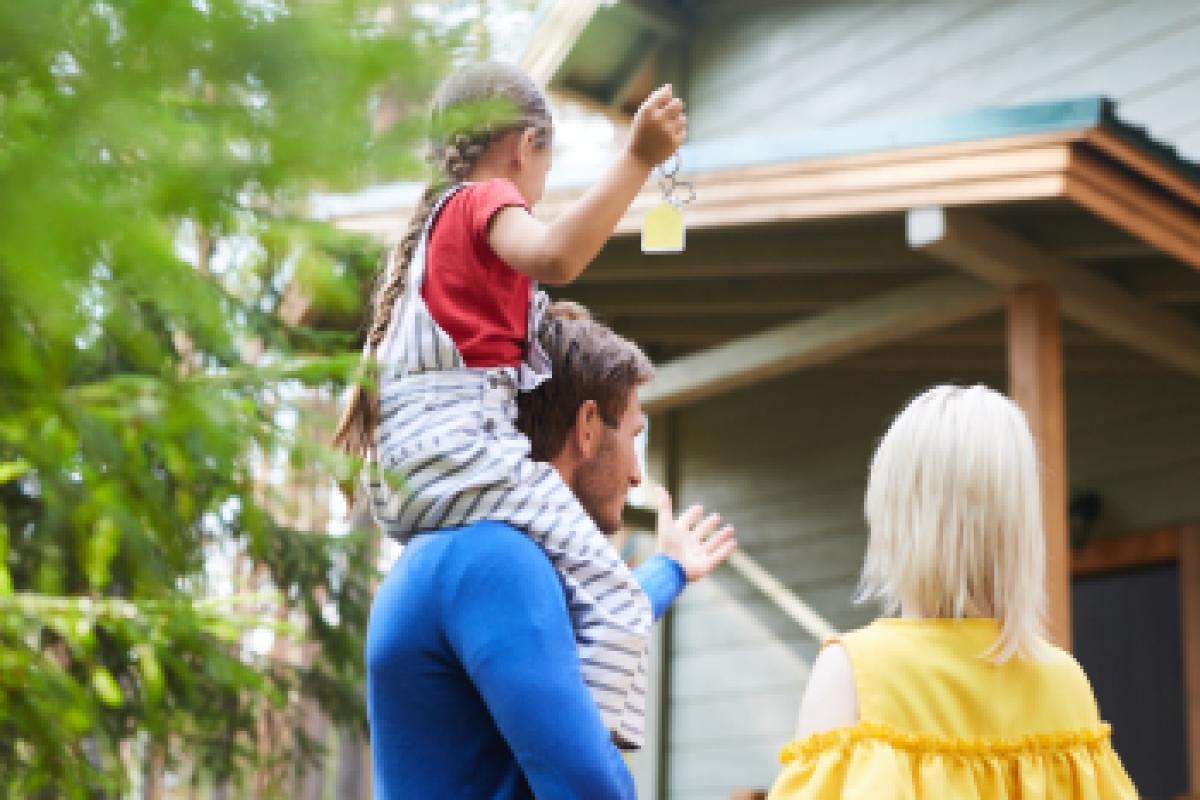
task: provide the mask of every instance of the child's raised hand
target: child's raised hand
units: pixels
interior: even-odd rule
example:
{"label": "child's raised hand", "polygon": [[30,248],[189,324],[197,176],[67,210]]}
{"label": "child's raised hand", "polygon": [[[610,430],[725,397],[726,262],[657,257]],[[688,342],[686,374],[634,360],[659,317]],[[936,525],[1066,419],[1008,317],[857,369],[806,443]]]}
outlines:
{"label": "child's raised hand", "polygon": [[687,120],[682,99],[674,97],[671,84],[667,84],[652,92],[641,105],[633,118],[628,145],[629,152],[639,161],[650,169],[669,158],[682,144],[687,134]]}

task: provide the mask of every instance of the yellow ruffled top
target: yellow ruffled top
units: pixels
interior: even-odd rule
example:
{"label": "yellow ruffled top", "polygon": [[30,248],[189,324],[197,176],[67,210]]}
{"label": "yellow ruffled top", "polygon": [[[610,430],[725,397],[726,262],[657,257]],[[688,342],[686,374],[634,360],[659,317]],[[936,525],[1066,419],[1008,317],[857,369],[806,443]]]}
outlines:
{"label": "yellow ruffled top", "polygon": [[998,665],[982,657],[1000,630],[994,619],[934,620],[884,619],[838,639],[849,655],[854,674],[860,721],[853,726],[820,733],[786,744],[780,755],[783,767],[771,791],[771,800],[894,799],[943,798],[1100,800],[1138,797],[1110,742],[1109,726],[1101,721],[1091,687],[1076,661],[1057,647],[1047,661],[1016,659]]}

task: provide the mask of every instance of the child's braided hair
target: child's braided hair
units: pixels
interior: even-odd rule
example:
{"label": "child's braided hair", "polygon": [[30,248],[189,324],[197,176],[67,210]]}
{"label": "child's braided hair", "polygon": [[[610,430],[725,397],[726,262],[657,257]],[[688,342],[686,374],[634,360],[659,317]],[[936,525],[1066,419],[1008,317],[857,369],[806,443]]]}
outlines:
{"label": "child's braided hair", "polygon": [[488,148],[498,137],[513,131],[534,127],[537,145],[548,146],[552,120],[544,95],[527,75],[513,66],[487,61],[460,69],[444,82],[435,95],[433,105],[434,138],[432,144],[433,176],[414,212],[406,232],[388,258],[390,268],[382,270],[373,293],[372,314],[366,335],[366,354],[363,377],[353,387],[334,435],[334,443],[353,455],[367,457],[373,452],[375,432],[379,423],[378,393],[363,382],[374,382],[378,372],[373,358],[387,331],[396,302],[405,289],[410,264],[422,232],[440,197],[453,184],[465,181]]}

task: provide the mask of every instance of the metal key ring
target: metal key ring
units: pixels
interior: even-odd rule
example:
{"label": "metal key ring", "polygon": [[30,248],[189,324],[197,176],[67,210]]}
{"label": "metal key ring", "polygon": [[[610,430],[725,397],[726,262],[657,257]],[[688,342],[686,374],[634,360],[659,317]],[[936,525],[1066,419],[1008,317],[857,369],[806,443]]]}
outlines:
{"label": "metal key ring", "polygon": [[667,201],[679,208],[692,202],[696,199],[696,191],[694,186],[691,182],[683,181],[675,181],[669,190],[665,194]]}
{"label": "metal key ring", "polygon": [[677,150],[673,155],[659,165],[659,169],[663,177],[667,179],[671,179],[675,177],[681,169],[682,162],[679,154]]}

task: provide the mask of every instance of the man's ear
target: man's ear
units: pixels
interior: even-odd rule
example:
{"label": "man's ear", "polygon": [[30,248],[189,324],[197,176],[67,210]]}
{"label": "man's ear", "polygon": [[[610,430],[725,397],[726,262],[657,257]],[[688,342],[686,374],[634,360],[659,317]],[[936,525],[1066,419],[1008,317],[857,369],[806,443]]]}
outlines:
{"label": "man's ear", "polygon": [[588,399],[584,401],[577,411],[575,423],[572,433],[572,437],[581,460],[590,460],[597,451],[601,440],[603,423],[596,401]]}

